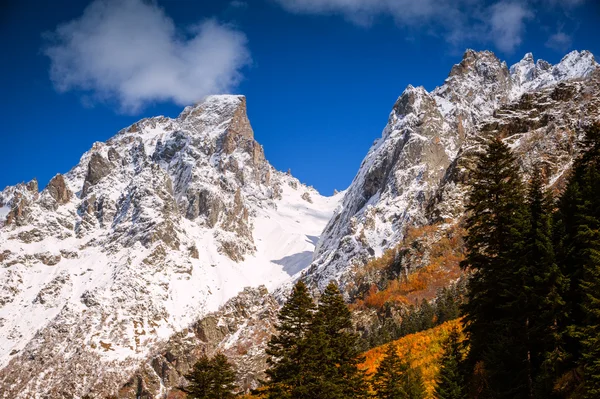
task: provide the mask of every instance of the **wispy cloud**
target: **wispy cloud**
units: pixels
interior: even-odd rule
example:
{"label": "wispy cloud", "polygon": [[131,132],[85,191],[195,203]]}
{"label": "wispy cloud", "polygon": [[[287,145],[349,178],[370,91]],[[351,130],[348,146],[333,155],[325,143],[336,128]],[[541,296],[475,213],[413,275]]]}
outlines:
{"label": "wispy cloud", "polygon": [[381,15],[391,15],[401,25],[417,25],[438,18],[441,23],[443,18],[450,22],[452,16],[456,16],[456,12],[464,3],[471,3],[475,0],[458,0],[454,1],[446,0],[421,0],[417,1],[411,0],[275,0],[285,9],[291,12],[306,14],[338,14],[355,23],[363,25],[368,25],[377,17]]}
{"label": "wispy cloud", "polygon": [[491,37],[496,47],[502,51],[509,53],[514,51],[517,46],[521,43],[523,34],[525,30],[525,24],[527,20],[533,17],[533,12],[529,10],[526,6],[517,2],[507,1],[503,1],[495,4],[491,7],[490,26]]}
{"label": "wispy cloud", "polygon": [[545,44],[546,47],[553,49],[557,51],[563,52],[567,50],[571,47],[572,41],[572,37],[560,31],[552,35],[551,35]]}
{"label": "wispy cloud", "polygon": [[94,101],[117,101],[122,112],[135,113],[150,102],[171,101],[181,105],[190,104],[209,94],[228,92],[236,86],[242,77],[240,70],[251,61],[245,35],[232,27],[213,20],[202,21],[185,32],[178,31],[173,22],[157,4],[136,0],[96,0],[85,9],[81,17],[59,26],[47,36],[48,41],[44,51],[51,61],[50,76],[57,90],[63,92],[73,90],[81,91],[84,98]]}
{"label": "wispy cloud", "polygon": [[525,34],[527,23],[535,17],[534,10],[544,5],[556,7],[560,2],[562,7],[572,7],[581,4],[586,0],[532,0],[496,0],[491,2],[480,0],[316,0],[274,0],[291,13],[306,14],[340,15],[351,22],[362,25],[369,25],[378,17],[387,16],[393,18],[398,25],[442,36],[452,45],[460,47],[469,42],[491,43],[499,50],[506,53],[512,53],[521,43]]}

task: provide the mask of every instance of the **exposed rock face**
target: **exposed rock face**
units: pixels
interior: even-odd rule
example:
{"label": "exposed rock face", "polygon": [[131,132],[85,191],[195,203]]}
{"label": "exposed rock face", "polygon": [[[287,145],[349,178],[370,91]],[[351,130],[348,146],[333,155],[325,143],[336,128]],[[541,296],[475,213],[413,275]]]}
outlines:
{"label": "exposed rock face", "polygon": [[111,163],[106,159],[98,152],[94,152],[91,157],[88,163],[87,172],[82,190],[82,196],[86,195],[92,186],[96,185],[99,181],[110,173],[111,169]]}
{"label": "exposed rock face", "polygon": [[61,174],[57,174],[56,176],[52,178],[46,187],[44,191],[54,200],[57,205],[63,205],[69,202],[71,198],[72,194],[65,182],[64,178]]}
{"label": "exposed rock face", "polygon": [[343,284],[352,280],[349,265],[360,265],[401,241],[407,227],[441,221],[454,222],[463,214],[468,169],[475,154],[485,139],[496,135],[512,145],[526,175],[536,163],[542,162],[551,185],[559,185],[578,149],[580,127],[599,118],[600,110],[598,106],[600,71],[590,52],[571,52],[555,67],[541,60],[536,63],[530,53],[510,68],[492,53],[468,50],[460,63],[454,66],[444,84],[429,93],[423,88],[408,87],[395,104],[381,138],[374,143],[344,197],[342,205],[327,226],[317,246],[313,263],[307,273],[307,279],[321,289],[332,278]]}
{"label": "exposed rock face", "polygon": [[213,356],[217,351],[226,354],[228,358],[238,366],[238,386],[245,390],[256,388],[258,379],[265,379],[266,357],[264,349],[274,329],[279,307],[277,302],[267,291],[264,286],[257,289],[246,289],[237,296],[229,301],[217,312],[209,314],[191,326],[174,335],[168,342],[156,349],[156,354],[143,363],[133,376],[119,392],[119,397],[169,397],[170,393],[177,394],[177,387],[183,386],[187,383],[183,377],[203,354]]}
{"label": "exposed rock face", "polygon": [[[0,397],[21,398],[39,397],[74,398],[89,393],[102,398],[120,393],[121,397],[134,397],[138,384],[122,387],[136,373],[147,397],[163,397],[160,391],[185,373],[187,348],[179,368],[170,364],[175,347],[163,359],[161,353],[172,337],[172,343],[192,331],[198,338],[189,342],[191,355],[220,348],[247,366],[244,383],[250,386],[264,365],[250,346],[252,341],[262,342],[270,335],[271,317],[276,304],[263,289],[245,291],[216,315],[218,308],[248,286],[267,284],[270,290],[309,263],[315,240],[330,217],[339,198],[325,198],[293,177],[274,170],[264,157],[261,145],[255,143],[243,96],[213,96],[194,106],[188,107],[175,119],[160,117],[141,120],[104,143],[95,143],[70,172],[55,176],[40,194],[36,182],[5,188],[0,195]],[[303,191],[311,194],[312,205],[301,198]],[[160,372],[171,366],[170,377]],[[224,323],[212,328],[211,319]],[[269,245],[273,237],[277,237],[278,245]]]}
{"label": "exposed rock face", "polygon": [[21,183],[13,187],[7,187],[0,195],[0,208],[4,208],[7,209],[4,224],[7,225],[24,226],[29,222],[31,215],[31,204],[39,198],[38,189],[38,183],[36,179],[34,179],[27,183]]}

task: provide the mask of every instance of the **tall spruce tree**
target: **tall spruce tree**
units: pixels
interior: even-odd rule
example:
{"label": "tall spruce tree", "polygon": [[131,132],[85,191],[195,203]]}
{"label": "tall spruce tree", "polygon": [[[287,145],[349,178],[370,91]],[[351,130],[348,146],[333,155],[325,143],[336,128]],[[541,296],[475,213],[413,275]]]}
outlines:
{"label": "tall spruce tree", "polygon": [[559,205],[559,235],[560,261],[565,274],[569,277],[569,286],[565,294],[568,312],[568,325],[566,329],[566,347],[571,357],[570,368],[577,368],[583,372],[583,396],[588,399],[600,397],[600,125],[596,124],[586,130],[585,152],[575,162],[572,175]]}
{"label": "tall spruce tree", "polygon": [[516,270],[519,286],[514,289],[516,299],[513,305],[512,315],[521,327],[519,332],[523,358],[526,365],[526,369],[529,397],[549,398],[552,392],[556,361],[562,357],[558,321],[562,316],[564,309],[564,302],[561,295],[565,285],[565,280],[555,260],[552,238],[552,213],[553,201],[550,193],[544,190],[544,181],[540,170],[537,166],[533,172],[527,195],[528,222],[525,237],[524,253],[520,267]]}
{"label": "tall spruce tree", "polygon": [[422,399],[426,398],[427,394],[424,382],[421,367],[415,367],[409,368],[407,372],[403,376],[404,387],[403,388],[406,394],[405,399]]}
{"label": "tall spruce tree", "polygon": [[493,139],[487,144],[485,152],[479,156],[471,176],[471,191],[467,206],[468,216],[466,220],[467,234],[466,240],[467,254],[461,266],[471,272],[468,287],[467,302],[463,307],[466,323],[465,328],[470,348],[468,359],[471,372],[476,369],[482,381],[481,386],[472,388],[479,392],[479,397],[517,398],[528,397],[528,385],[521,356],[522,351],[514,351],[520,341],[512,334],[517,327],[512,317],[510,303],[514,301],[515,279],[515,270],[519,268],[524,247],[524,235],[526,224],[526,211],[522,181],[513,155],[508,147],[498,139]]}
{"label": "tall spruce tree", "polygon": [[304,361],[315,369],[308,387],[313,398],[325,399],[364,398],[368,396],[368,391],[364,372],[357,367],[365,359],[360,357],[360,343],[358,335],[352,329],[351,314],[336,284],[332,282],[326,287],[319,300],[318,309],[315,315],[307,340],[310,353]]}
{"label": "tall spruce tree", "polygon": [[315,305],[304,282],[299,281],[293,289],[289,298],[280,311],[278,318],[278,323],[275,328],[277,332],[271,338],[268,344],[267,351],[269,368],[266,372],[269,378],[265,390],[270,398],[311,398],[307,385],[311,371],[311,365],[307,363],[309,349],[306,340],[306,336],[313,321],[315,309]]}
{"label": "tall spruce tree", "polygon": [[223,354],[218,353],[211,360],[205,355],[196,362],[191,371],[184,377],[191,383],[182,390],[186,393],[189,398],[204,399],[226,399],[235,397],[236,386],[235,384],[236,374],[232,365]]}
{"label": "tall spruce tree", "polygon": [[404,399],[406,396],[402,376],[409,368],[405,361],[404,363],[397,352],[397,347],[391,342],[387,347],[385,356],[380,363],[375,374],[373,376],[371,381],[372,389],[375,393],[377,398],[386,399]]}
{"label": "tall spruce tree", "polygon": [[426,392],[420,368],[411,368],[409,362],[398,355],[396,346],[391,342],[387,347],[385,355],[378,367],[376,372],[372,379],[372,389],[375,393],[375,397],[379,399],[422,399],[426,397]]}
{"label": "tall spruce tree", "polygon": [[450,332],[448,338],[444,344],[444,353],[441,360],[440,368],[434,395],[435,399],[463,399],[467,398],[467,390],[464,375],[462,368],[465,350],[458,328],[454,327]]}

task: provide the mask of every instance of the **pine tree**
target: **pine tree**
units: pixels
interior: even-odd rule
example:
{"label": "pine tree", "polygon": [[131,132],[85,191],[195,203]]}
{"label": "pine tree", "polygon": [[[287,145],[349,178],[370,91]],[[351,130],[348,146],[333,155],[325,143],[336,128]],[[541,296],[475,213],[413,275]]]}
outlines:
{"label": "pine tree", "polygon": [[315,305],[309,294],[306,285],[299,280],[293,289],[289,298],[280,311],[276,328],[277,333],[272,336],[268,344],[267,351],[269,368],[265,373],[270,377],[265,390],[271,398],[311,398],[310,393],[305,389],[310,368],[306,361],[308,357],[306,337],[314,317]]}
{"label": "pine tree", "polygon": [[376,398],[389,399],[404,399],[407,395],[404,389],[404,382],[401,376],[408,371],[408,365],[402,361],[397,352],[396,346],[391,342],[387,347],[385,355],[378,367],[376,372],[372,379],[372,389],[376,394]]}
{"label": "pine tree", "polygon": [[422,399],[426,397],[426,392],[420,368],[411,368],[409,362],[398,355],[396,346],[391,342],[387,347],[385,355],[378,367],[376,372],[371,381],[372,389],[375,393],[375,398],[388,399]]}
{"label": "pine tree", "polygon": [[367,396],[367,387],[364,372],[357,367],[365,359],[360,357],[359,342],[358,335],[352,331],[351,314],[336,284],[332,282],[325,289],[320,298],[318,308],[307,339],[310,354],[305,361],[310,367],[314,367],[314,372],[308,388],[312,398],[327,399],[340,399],[363,398]]}
{"label": "pine tree", "polygon": [[468,396],[463,373],[461,369],[464,356],[464,346],[461,341],[460,333],[455,326],[450,332],[449,336],[445,344],[444,353],[441,360],[441,364],[434,395],[435,399],[464,399]]}
{"label": "pine tree", "polygon": [[199,360],[193,367],[193,369],[185,377],[190,383],[188,386],[182,389],[190,398],[205,399],[226,399],[235,397],[236,384],[235,386],[236,373],[231,365],[223,354],[219,353],[211,359],[204,355]]}
{"label": "pine tree", "polygon": [[[600,182],[600,123],[587,128],[584,152],[574,163],[572,173],[560,200],[556,220],[555,242],[558,262],[568,282],[568,286],[563,295],[567,317],[559,325],[568,357],[561,365],[563,374],[558,385],[565,387],[561,393],[565,395],[575,391],[587,398],[597,398],[600,394]],[[583,379],[578,378],[583,374]]]}
{"label": "pine tree", "polygon": [[584,374],[583,392],[585,399],[600,398],[600,123],[590,127],[586,132],[586,150],[582,157],[576,162],[573,178],[570,183],[578,185],[580,196],[577,202],[577,209],[574,216],[576,228],[575,237],[573,237],[574,262],[570,266],[579,270],[579,286],[581,293],[581,301],[579,313],[581,320],[570,328],[581,349],[581,358],[579,362]]}
{"label": "pine tree", "polygon": [[516,272],[520,285],[515,289],[517,298],[513,304],[513,316],[521,326],[521,340],[526,368],[529,397],[549,397],[552,391],[555,364],[562,354],[558,324],[564,310],[564,302],[561,294],[564,290],[565,280],[555,260],[552,238],[552,196],[543,189],[544,184],[540,169],[536,167],[533,173],[527,196],[528,222],[522,266]]}
{"label": "pine tree", "polygon": [[[527,396],[527,382],[523,372],[522,351],[514,351],[519,344],[518,338],[511,334],[518,326],[512,318],[510,303],[514,301],[515,283],[515,271],[519,268],[523,251],[526,222],[526,212],[522,182],[514,157],[507,146],[497,138],[487,143],[486,152],[480,155],[471,176],[471,192],[467,207],[468,214],[466,225],[468,234],[465,240],[467,255],[461,266],[471,271],[468,287],[467,302],[463,307],[466,323],[465,328],[470,348],[468,359],[471,371],[477,369],[483,385],[489,387],[486,392],[480,392],[480,397],[518,398]],[[481,387],[474,387],[475,390],[481,391]]]}
{"label": "pine tree", "polygon": [[419,329],[423,331],[434,327],[435,312],[435,308],[425,299],[423,299],[420,306],[419,313],[420,324]]}
{"label": "pine tree", "polygon": [[406,394],[405,399],[424,399],[427,395],[426,390],[423,379],[422,372],[419,366],[414,368],[409,368],[407,372],[403,376],[404,386],[404,390]]}

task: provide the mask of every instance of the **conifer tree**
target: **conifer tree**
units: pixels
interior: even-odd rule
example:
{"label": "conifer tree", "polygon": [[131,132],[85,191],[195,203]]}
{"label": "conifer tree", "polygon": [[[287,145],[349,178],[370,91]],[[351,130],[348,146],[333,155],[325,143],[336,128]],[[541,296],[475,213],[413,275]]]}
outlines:
{"label": "conifer tree", "polygon": [[387,347],[385,356],[380,363],[375,374],[372,379],[372,389],[376,394],[376,398],[389,399],[404,399],[406,395],[402,378],[402,375],[407,372],[408,366],[398,355],[396,346],[391,342]]}
{"label": "conifer tree", "polygon": [[583,394],[587,399],[600,397],[600,125],[596,124],[586,130],[586,152],[574,163],[573,173],[561,202],[560,213],[564,235],[561,243],[563,268],[570,279],[569,291],[565,294],[570,324],[567,328],[568,348],[573,363],[572,367],[578,366],[584,373]]}
{"label": "conifer tree", "polygon": [[398,355],[396,346],[391,342],[387,347],[385,355],[378,367],[376,372],[372,379],[372,388],[375,393],[375,398],[388,399],[422,399],[426,397],[426,392],[420,368],[411,368],[409,362]]}
{"label": "conifer tree", "polygon": [[422,399],[426,398],[427,394],[422,374],[421,368],[417,367],[411,368],[409,367],[408,371],[403,375],[404,388],[403,388],[406,394],[405,399]]}
{"label": "conifer tree", "polygon": [[526,368],[529,397],[549,397],[552,391],[554,370],[557,359],[562,357],[558,324],[564,310],[564,302],[561,294],[564,289],[565,280],[555,260],[552,238],[552,196],[543,189],[544,183],[540,170],[536,167],[533,173],[527,196],[528,223],[525,241],[523,260],[516,272],[519,285],[513,290],[516,294],[512,312],[513,316],[521,326],[521,345]]}
{"label": "conifer tree", "polygon": [[466,323],[465,328],[470,348],[468,359],[471,372],[477,368],[489,390],[479,397],[494,396],[501,398],[511,398],[526,397],[527,383],[522,371],[521,351],[515,351],[515,346],[519,345],[518,338],[512,334],[519,325],[514,323],[509,305],[514,299],[515,273],[522,259],[526,221],[526,212],[522,182],[514,157],[508,147],[497,138],[487,144],[485,152],[479,156],[471,177],[471,191],[467,207],[468,214],[466,225],[468,234],[465,240],[467,255],[461,266],[471,271],[468,287],[467,302],[463,307]]}
{"label": "conifer tree", "polygon": [[426,330],[434,327],[435,312],[435,308],[424,298],[421,303],[419,311],[420,325],[420,330]]}
{"label": "conifer tree", "polygon": [[463,373],[461,369],[464,356],[464,346],[461,341],[460,333],[455,326],[450,332],[449,336],[444,345],[444,353],[441,360],[440,370],[437,379],[437,385],[433,396],[437,399],[464,399],[468,396]]}
{"label": "conifer tree", "polygon": [[306,341],[306,336],[314,317],[315,305],[304,282],[300,280],[293,289],[289,298],[280,311],[276,328],[277,333],[272,336],[268,344],[267,350],[269,369],[265,372],[270,378],[265,389],[270,398],[311,398],[306,386],[310,370],[308,362],[308,349]]}
{"label": "conifer tree", "polygon": [[182,389],[189,398],[204,399],[226,399],[235,397],[236,386],[235,383],[236,375],[232,365],[228,361],[224,354],[218,353],[211,360],[205,355],[196,362],[191,371],[185,377],[190,383],[188,386]]}
{"label": "conifer tree", "polygon": [[365,359],[360,357],[359,340],[358,335],[352,331],[351,314],[336,284],[332,282],[326,287],[319,300],[318,309],[315,315],[307,341],[310,353],[305,360],[314,370],[309,390],[313,398],[328,399],[342,399],[363,398],[367,396],[367,387],[364,372],[357,367]]}

